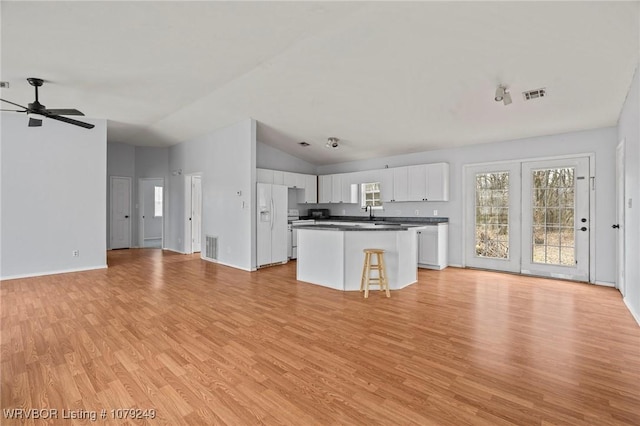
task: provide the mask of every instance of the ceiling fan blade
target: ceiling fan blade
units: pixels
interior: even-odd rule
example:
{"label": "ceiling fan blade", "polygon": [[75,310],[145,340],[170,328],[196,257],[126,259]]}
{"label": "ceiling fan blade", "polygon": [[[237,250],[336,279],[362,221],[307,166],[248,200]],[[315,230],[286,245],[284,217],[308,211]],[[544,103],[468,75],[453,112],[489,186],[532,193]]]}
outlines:
{"label": "ceiling fan blade", "polygon": [[37,119],[30,117],[29,118],[28,127],[41,127],[42,125],[42,121],[41,119]]}
{"label": "ceiling fan blade", "polygon": [[26,110],[21,110],[5,109],[0,109],[0,111],[11,112],[19,112],[23,113],[28,111]]}
{"label": "ceiling fan blade", "polygon": [[62,116],[50,114],[43,114],[45,117],[70,124],[82,127],[87,129],[91,129],[95,127],[95,125],[88,123],[72,119]]}
{"label": "ceiling fan blade", "polygon": [[57,115],[65,115],[80,116],[84,116],[85,114],[80,111],[76,109],[47,109],[47,112]]}
{"label": "ceiling fan blade", "polygon": [[16,103],[3,99],[0,98],[0,101],[2,101],[15,106],[22,108],[24,110],[28,110],[28,108]]}

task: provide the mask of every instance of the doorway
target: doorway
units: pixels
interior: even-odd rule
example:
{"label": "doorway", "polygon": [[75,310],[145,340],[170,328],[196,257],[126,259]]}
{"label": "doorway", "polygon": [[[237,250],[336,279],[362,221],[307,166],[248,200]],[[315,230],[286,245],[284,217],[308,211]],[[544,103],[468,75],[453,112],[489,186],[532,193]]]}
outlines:
{"label": "doorway", "polygon": [[185,241],[185,253],[189,254],[194,253],[201,252],[202,230],[202,176],[199,174],[185,176]]}
{"label": "doorway", "polygon": [[588,282],[590,277],[591,203],[590,157],[576,157],[465,166],[465,266]]}
{"label": "doorway", "polygon": [[130,248],[131,244],[131,178],[127,177],[120,177],[110,176],[110,249],[119,249]]}
{"label": "doorway", "polygon": [[164,209],[164,178],[141,178],[138,185],[139,191],[139,246],[143,248],[163,248]]}

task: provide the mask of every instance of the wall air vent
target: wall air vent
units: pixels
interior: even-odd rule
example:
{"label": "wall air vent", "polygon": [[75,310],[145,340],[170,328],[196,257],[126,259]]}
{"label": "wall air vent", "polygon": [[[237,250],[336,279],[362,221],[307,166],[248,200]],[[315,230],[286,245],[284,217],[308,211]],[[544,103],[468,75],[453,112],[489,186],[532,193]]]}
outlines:
{"label": "wall air vent", "polygon": [[204,258],[211,260],[217,260],[218,244],[218,238],[213,236],[205,235],[205,249]]}
{"label": "wall air vent", "polygon": [[523,96],[525,100],[530,100],[543,97],[546,97],[546,88],[539,88],[541,89],[537,89],[523,92]]}

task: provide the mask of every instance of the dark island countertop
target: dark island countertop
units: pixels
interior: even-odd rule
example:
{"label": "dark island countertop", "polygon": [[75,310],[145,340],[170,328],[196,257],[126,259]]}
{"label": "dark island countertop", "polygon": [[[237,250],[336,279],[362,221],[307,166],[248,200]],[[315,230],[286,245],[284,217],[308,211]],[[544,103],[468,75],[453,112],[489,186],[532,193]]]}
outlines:
{"label": "dark island countertop", "polygon": [[379,223],[374,222],[363,224],[324,224],[320,223],[303,225],[297,225],[295,228],[299,230],[302,229],[323,230],[342,231],[405,231],[411,228],[422,226],[420,225],[414,225],[406,226],[397,224]]}
{"label": "dark island countertop", "polygon": [[437,225],[441,223],[448,223],[449,219],[445,217],[395,217],[375,216],[370,220],[368,216],[331,216],[327,218],[315,218],[307,216],[305,217],[300,217],[300,219],[316,219],[316,224],[320,224],[323,222],[368,222],[375,223],[394,224],[398,225],[403,224],[409,224],[418,226],[421,225]]}

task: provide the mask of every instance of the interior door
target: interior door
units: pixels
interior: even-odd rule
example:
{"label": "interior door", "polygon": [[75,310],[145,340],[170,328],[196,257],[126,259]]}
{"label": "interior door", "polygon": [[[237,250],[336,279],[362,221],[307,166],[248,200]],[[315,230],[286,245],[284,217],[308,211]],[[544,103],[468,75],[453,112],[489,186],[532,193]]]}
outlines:
{"label": "interior door", "polygon": [[192,246],[192,253],[201,252],[201,237],[202,229],[201,225],[202,221],[202,185],[200,176],[192,176],[192,186],[191,184],[192,192],[191,202],[192,204],[192,212],[191,216],[192,220],[191,232]]}
{"label": "interior door", "polygon": [[465,222],[466,226],[465,235],[465,266],[511,272],[520,272],[520,254],[521,250],[520,231],[521,201],[520,196],[521,177],[520,162],[487,165],[465,166]]}
{"label": "interior door", "polygon": [[131,178],[125,177],[111,177],[110,182],[110,198],[111,204],[110,215],[110,245],[111,249],[129,248],[131,245]]}
{"label": "interior door", "polygon": [[624,297],[625,295],[625,236],[624,232],[625,228],[625,180],[624,163],[625,141],[623,140],[618,146],[616,150],[616,211],[617,223],[612,226],[617,230],[616,237],[617,248],[616,253],[616,286]]}
{"label": "interior door", "polygon": [[589,243],[590,223],[589,208],[590,186],[589,161],[588,157],[529,162],[522,163],[522,229],[522,273],[568,279],[579,281],[589,281]]}

